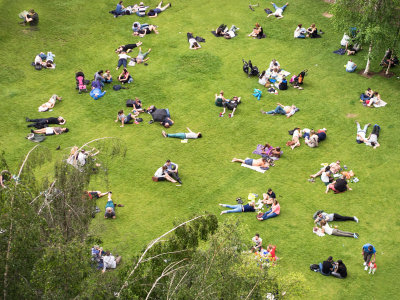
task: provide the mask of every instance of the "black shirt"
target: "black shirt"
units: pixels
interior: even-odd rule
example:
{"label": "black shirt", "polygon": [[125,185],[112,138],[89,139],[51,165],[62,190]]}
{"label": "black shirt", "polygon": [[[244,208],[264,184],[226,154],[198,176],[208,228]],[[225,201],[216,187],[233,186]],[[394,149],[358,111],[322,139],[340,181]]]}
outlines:
{"label": "black shirt", "polygon": [[156,14],[157,13],[153,10],[151,10],[146,14],[149,16],[155,16]]}
{"label": "black shirt", "polygon": [[322,273],[329,274],[331,273],[332,263],[328,261],[324,261],[322,265]]}
{"label": "black shirt", "polygon": [[142,107],[140,99],[137,103],[135,101],[134,105],[136,109],[140,109]]}
{"label": "black shirt", "polygon": [[39,21],[39,17],[37,13],[35,13],[32,15],[28,14],[27,17],[32,19],[33,20],[28,23],[31,25],[37,25]]}
{"label": "black shirt", "polygon": [[52,117],[51,117],[47,119],[46,123],[49,124],[59,124],[59,122],[58,118]]}
{"label": "black shirt", "polygon": [[343,264],[339,265],[339,266],[337,270],[337,274],[338,272],[343,278],[347,277],[347,269],[345,265]]}
{"label": "black shirt", "polygon": [[172,122],[169,118],[165,118],[162,122],[162,125],[169,124],[169,126],[172,126],[173,123]]}
{"label": "black shirt", "polygon": [[335,184],[334,187],[337,191],[342,192],[346,191],[347,189],[347,181],[345,179],[339,178],[341,179],[337,179]]}
{"label": "black shirt", "polygon": [[270,198],[275,199],[276,197],[275,193],[272,191],[271,193],[267,193],[267,194]]}

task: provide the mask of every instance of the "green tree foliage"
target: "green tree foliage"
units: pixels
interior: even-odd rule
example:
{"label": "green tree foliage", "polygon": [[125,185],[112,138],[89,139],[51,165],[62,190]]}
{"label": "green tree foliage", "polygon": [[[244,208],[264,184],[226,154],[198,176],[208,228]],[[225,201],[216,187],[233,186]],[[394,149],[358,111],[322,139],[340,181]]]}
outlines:
{"label": "green tree foliage", "polygon": [[398,39],[398,30],[400,26],[399,8],[400,0],[337,0],[332,6],[332,11],[333,16],[332,21],[335,29],[339,32],[349,33],[350,27],[356,27],[359,32],[356,37],[356,41],[368,47],[366,54],[367,64],[366,62],[365,73],[369,72],[371,59],[375,56],[383,56],[387,48],[392,47],[394,42]]}

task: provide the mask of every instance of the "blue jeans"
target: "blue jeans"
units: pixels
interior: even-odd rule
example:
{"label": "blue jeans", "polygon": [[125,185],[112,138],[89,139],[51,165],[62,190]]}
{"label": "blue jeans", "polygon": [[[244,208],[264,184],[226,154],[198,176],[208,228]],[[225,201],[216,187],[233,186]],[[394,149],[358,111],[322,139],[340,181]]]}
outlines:
{"label": "blue jeans", "polygon": [[[273,4],[273,8],[274,6],[275,10],[279,9],[279,8],[274,2]],[[284,11],[284,9],[288,6],[286,5],[285,5],[281,7],[282,11]]]}
{"label": "blue jeans", "polygon": [[349,72],[354,72],[356,70],[357,66],[355,65],[351,68],[346,68],[346,71]]}
{"label": "blue jeans", "polygon": [[275,213],[271,213],[272,210],[271,209],[265,213],[264,212],[263,219],[264,220],[266,220],[270,218],[273,218],[279,215]]}
{"label": "blue jeans", "polygon": [[235,213],[242,212],[242,205],[225,205],[225,204],[222,206],[229,208],[231,208],[231,210],[226,210],[223,212],[228,213]]}
{"label": "blue jeans", "polygon": [[274,109],[276,110],[268,111],[267,114],[279,114],[286,115],[286,111],[280,106],[279,105]]}
{"label": "blue jeans", "polygon": [[125,59],[119,59],[118,62],[117,68],[118,66],[118,68],[121,67],[122,64],[126,69],[127,65],[127,60]]}
{"label": "blue jeans", "polygon": [[307,37],[303,34],[301,34],[296,38],[300,38],[303,39]]}

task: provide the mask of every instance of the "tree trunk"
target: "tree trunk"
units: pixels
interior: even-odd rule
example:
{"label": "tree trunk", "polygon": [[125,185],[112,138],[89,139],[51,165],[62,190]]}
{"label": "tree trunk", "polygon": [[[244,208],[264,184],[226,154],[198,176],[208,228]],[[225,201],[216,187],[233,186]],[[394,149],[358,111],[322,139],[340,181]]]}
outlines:
{"label": "tree trunk", "polygon": [[392,54],[389,60],[389,63],[386,71],[385,74],[388,75],[389,73],[390,68],[391,68],[393,56],[393,52],[392,50]]}
{"label": "tree trunk", "polygon": [[372,43],[371,41],[369,48],[367,63],[363,74],[366,75],[368,75],[370,67],[370,60],[372,49]]}

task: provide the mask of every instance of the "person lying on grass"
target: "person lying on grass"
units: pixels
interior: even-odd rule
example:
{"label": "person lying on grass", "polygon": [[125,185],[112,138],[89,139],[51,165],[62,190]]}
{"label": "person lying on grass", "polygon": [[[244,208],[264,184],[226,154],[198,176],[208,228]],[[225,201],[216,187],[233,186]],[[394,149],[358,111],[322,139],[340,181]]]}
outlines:
{"label": "person lying on grass", "polygon": [[41,105],[38,109],[39,112],[43,112],[48,111],[48,110],[53,108],[54,107],[57,100],[60,101],[63,99],[54,93],[49,100],[45,103]]}
{"label": "person lying on grass", "polygon": [[60,135],[60,134],[69,132],[69,130],[68,128],[54,127],[48,127],[44,128],[35,130],[31,130],[32,133],[48,135]]}
{"label": "person lying on grass", "polygon": [[228,27],[229,26],[222,24],[216,29],[215,34],[218,36],[224,37],[226,39],[230,39],[235,37],[236,35],[236,31],[240,29],[235,26],[236,25],[232,25],[229,30]]}
{"label": "person lying on grass", "polygon": [[124,127],[125,124],[129,124],[131,120],[135,120],[134,121],[135,124],[139,124],[139,122],[137,122],[136,117],[130,113],[126,116],[125,115],[123,110],[120,110],[117,115],[117,119],[114,121],[116,122],[120,121],[123,124],[119,127]]}
{"label": "person lying on grass", "polygon": [[230,208],[230,210],[225,210],[220,213],[220,215],[222,215],[228,213],[232,213],[251,212],[255,212],[255,201],[253,201],[245,205],[237,204],[237,205],[219,204],[220,206]]}
{"label": "person lying on grass", "polygon": [[103,266],[102,273],[105,273],[106,269],[115,269],[116,267],[120,262],[122,258],[121,256],[117,256],[116,258],[109,252],[111,251],[106,251],[105,255],[103,257]]}
{"label": "person lying on grass", "polygon": [[145,57],[151,52],[151,48],[149,48],[147,52],[143,53],[141,47],[139,47],[139,52],[137,56],[135,57],[137,58],[132,58],[132,60],[138,64],[145,62],[148,60],[150,59]]}
{"label": "person lying on grass", "polygon": [[340,236],[347,237],[357,238],[359,237],[358,233],[348,232],[339,230],[335,228],[331,228],[328,223],[324,220],[321,220],[320,223],[322,233],[324,233],[330,235]]}
{"label": "person lying on grass", "polygon": [[130,56],[125,53],[127,52],[121,51],[118,55],[119,59],[118,61],[116,70],[118,70],[122,65],[125,69],[127,66],[127,59],[128,59],[132,58]]}
{"label": "person lying on grass", "polygon": [[314,130],[305,129],[303,130],[304,134],[303,136],[305,140],[305,144],[312,148],[317,147],[318,147],[319,143],[324,140],[326,139],[326,128],[324,128],[318,130],[316,134],[314,131]]}
{"label": "person lying on grass", "polygon": [[125,67],[122,72],[119,76],[118,79],[121,83],[121,84],[130,83],[134,80],[133,79],[130,74],[128,70]]}
{"label": "person lying on grass", "polygon": [[323,211],[317,211],[314,215],[315,221],[314,219],[314,223],[319,224],[319,223],[321,220],[325,220],[326,222],[337,221],[354,221],[358,223],[359,221],[357,217],[356,216],[350,217],[346,216],[342,216],[338,214],[334,213],[331,213],[329,214]]}
{"label": "person lying on grass", "polygon": [[358,144],[362,144],[365,139],[368,128],[371,124],[369,123],[365,125],[363,129],[362,130],[358,121],[356,121],[357,128],[357,132],[356,141]]}
{"label": "person lying on grass", "polygon": [[157,170],[152,178],[152,180],[156,182],[161,181],[166,181],[166,180],[171,182],[174,183],[178,182],[169,175],[168,174],[167,165],[166,167],[165,165],[161,167],[157,169]]}
{"label": "person lying on grass", "polygon": [[264,156],[268,158],[280,158],[281,154],[281,148],[279,147],[274,147],[267,143],[266,143],[262,149],[261,152],[261,154],[264,158]]}
{"label": "person lying on grass", "polygon": [[272,115],[279,114],[286,115],[287,118],[289,118],[296,113],[297,110],[298,112],[298,108],[294,105],[288,106],[283,106],[282,104],[278,103],[277,102],[277,106],[274,110],[268,111],[261,110],[261,113],[264,114],[268,114]]}
{"label": "person lying on grass", "polygon": [[263,157],[259,159],[248,159],[244,160],[235,158],[233,158],[231,162],[238,162],[243,163],[247,165],[253,166],[257,166],[261,168],[262,169],[268,169],[270,165],[267,158]]}
{"label": "person lying on grass", "polygon": [[164,7],[162,7],[163,1],[161,1],[156,8],[152,9],[151,8],[147,14],[147,16],[150,18],[156,18],[160,13],[164,11],[168,8],[171,7],[171,3],[166,4]]}
{"label": "person lying on grass", "polygon": [[104,218],[106,219],[110,218],[114,219],[116,218],[115,209],[116,206],[120,207],[124,207],[123,206],[122,204],[114,204],[114,203],[112,199],[112,191],[108,192],[108,200],[105,207],[105,213]]}
{"label": "person lying on grass", "polygon": [[332,183],[327,185],[327,187],[325,192],[326,194],[330,191],[328,190],[333,190],[335,194],[342,193],[348,190],[350,191],[353,190],[349,187],[347,182],[343,175],[341,177]]}
{"label": "person lying on grass", "polygon": [[164,131],[162,131],[162,135],[166,138],[171,138],[188,139],[197,139],[202,137],[202,136],[201,132],[196,133],[191,131],[187,126],[188,133],[175,133],[171,134],[171,133],[168,134]]}
{"label": "person lying on grass", "polygon": [[88,195],[89,199],[94,199],[96,200],[104,196],[109,194],[109,192],[105,192],[103,193],[100,191],[86,191],[85,193]]}
{"label": "person lying on grass", "polygon": [[288,146],[293,150],[296,147],[300,147],[300,139],[299,141],[300,135],[300,128],[295,128],[293,132],[292,138],[293,139],[289,141],[285,144]]}
{"label": "person lying on grass", "polygon": [[198,41],[197,41],[195,37],[194,39],[193,33],[189,32],[187,33],[187,37],[189,44],[189,49],[194,50],[200,49],[201,47],[201,46]]}
{"label": "person lying on grass", "polygon": [[27,127],[34,127],[38,129],[48,127],[49,124],[64,125],[66,122],[66,120],[62,117],[61,116],[57,118],[53,117],[45,118],[34,119],[26,118],[26,121],[29,122],[34,122],[31,124],[27,125]]}
{"label": "person lying on grass", "polygon": [[261,221],[276,217],[280,214],[280,206],[279,202],[275,199],[273,199],[273,202],[271,207],[270,210],[264,213],[263,212],[259,212],[257,216],[257,219]]}
{"label": "person lying on grass", "polygon": [[143,43],[140,41],[135,44],[127,44],[119,46],[115,51],[118,54],[123,52],[127,53],[131,52],[134,48],[139,47]]}
{"label": "person lying on grass", "polygon": [[261,39],[263,37],[264,33],[263,34],[263,29],[259,23],[256,23],[255,26],[252,31],[248,36],[251,37]]}
{"label": "person lying on grass", "polygon": [[[136,31],[134,29],[133,36],[145,37],[147,34],[151,34],[153,31],[155,34],[159,34],[158,29],[157,31],[157,26],[149,24],[142,24],[141,26],[139,22],[139,24],[140,28]],[[134,25],[135,27],[135,24]]]}
{"label": "person lying on grass", "polygon": [[241,98],[241,97],[234,96],[232,99],[225,99],[225,101],[223,101],[223,112],[222,112],[218,115],[221,117],[223,117],[226,111],[226,107],[227,108],[232,111],[232,113],[229,113],[229,118],[233,117],[238,105],[240,104]]}
{"label": "person lying on grass", "polygon": [[360,141],[364,143],[368,146],[374,147],[372,148],[375,149],[381,145],[378,142],[379,135],[380,131],[380,126],[376,124],[375,124],[371,133],[368,138],[363,138],[361,134],[358,133],[357,135]]}
{"label": "person lying on grass", "polygon": [[268,14],[267,18],[268,17],[269,17],[273,15],[278,19],[284,18],[283,17],[283,12],[285,9],[289,4],[288,2],[283,6],[282,7],[278,7],[274,2],[271,2],[271,3],[273,6],[275,10],[275,12]]}
{"label": "person lying on grass", "polygon": [[[330,171],[333,175],[334,174],[338,173],[340,170],[341,169],[340,162],[338,159],[336,162],[332,162],[330,165],[329,163]],[[322,175],[322,174],[325,170],[326,166],[324,166],[316,173],[312,175],[309,176],[312,178],[314,178]]]}

